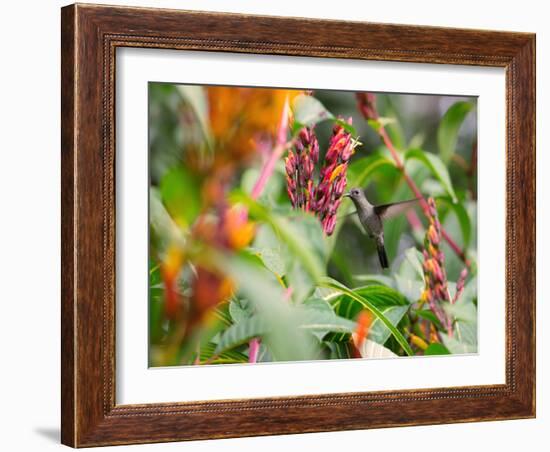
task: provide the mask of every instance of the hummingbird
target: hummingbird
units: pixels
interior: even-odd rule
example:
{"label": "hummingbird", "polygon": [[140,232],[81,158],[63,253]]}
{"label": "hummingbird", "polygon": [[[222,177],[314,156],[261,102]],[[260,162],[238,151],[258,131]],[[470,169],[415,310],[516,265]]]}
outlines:
{"label": "hummingbird", "polygon": [[420,198],[380,205],[372,205],[368,200],[363,190],[359,188],[353,188],[343,196],[349,197],[355,205],[360,222],[370,238],[374,239],[376,244],[379,260],[382,268],[389,268],[389,263],[384,244],[384,239],[383,220],[393,217],[405,211],[414,205]]}

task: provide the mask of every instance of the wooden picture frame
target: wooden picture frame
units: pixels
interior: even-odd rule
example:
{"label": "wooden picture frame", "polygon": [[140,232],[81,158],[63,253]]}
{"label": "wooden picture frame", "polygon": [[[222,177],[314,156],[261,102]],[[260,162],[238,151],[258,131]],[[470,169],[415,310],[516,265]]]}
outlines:
{"label": "wooden picture frame", "polygon": [[[535,417],[535,38],[534,34],[272,17],[76,4],[62,8],[62,362],[62,443],[76,447],[359,429],[383,427],[526,418]],[[115,51],[119,46],[337,58],[502,67],[506,70],[506,384],[499,385],[338,394],[204,402],[180,402],[140,405],[115,405],[115,397],[115,95]]]}

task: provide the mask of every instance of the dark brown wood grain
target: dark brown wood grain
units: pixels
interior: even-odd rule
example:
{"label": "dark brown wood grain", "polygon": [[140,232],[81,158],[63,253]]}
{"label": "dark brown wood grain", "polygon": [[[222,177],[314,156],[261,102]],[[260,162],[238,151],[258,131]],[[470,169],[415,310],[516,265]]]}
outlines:
{"label": "dark brown wood grain", "polygon": [[[75,447],[354,429],[533,417],[535,413],[535,38],[532,34],[334,21],[84,5],[72,5],[62,9],[62,421],[62,443]],[[485,386],[203,402],[120,406],[115,404],[115,210],[114,73],[116,48],[124,46],[381,60],[388,61],[494,66],[506,68],[507,141],[505,158],[507,167],[506,254],[506,385]]]}

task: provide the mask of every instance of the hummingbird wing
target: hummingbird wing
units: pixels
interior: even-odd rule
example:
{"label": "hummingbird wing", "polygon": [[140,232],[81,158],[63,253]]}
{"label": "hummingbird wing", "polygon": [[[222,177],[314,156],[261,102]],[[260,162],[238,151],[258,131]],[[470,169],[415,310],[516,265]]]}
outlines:
{"label": "hummingbird wing", "polygon": [[355,210],[351,212],[349,212],[347,213],[337,217],[338,220],[343,220],[347,218],[357,214],[357,211]]}
{"label": "hummingbird wing", "polygon": [[409,200],[387,204],[375,206],[374,210],[377,215],[384,219],[392,218],[406,211],[413,206],[418,202],[420,198],[416,198]]}

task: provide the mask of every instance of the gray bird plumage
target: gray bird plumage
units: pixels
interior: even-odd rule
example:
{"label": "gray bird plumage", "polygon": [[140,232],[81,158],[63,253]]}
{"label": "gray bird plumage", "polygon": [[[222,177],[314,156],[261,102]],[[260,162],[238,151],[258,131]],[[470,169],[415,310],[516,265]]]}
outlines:
{"label": "gray bird plumage", "polygon": [[375,206],[370,203],[361,188],[352,188],[345,196],[349,197],[355,205],[359,220],[369,237],[375,240],[379,259],[382,268],[389,268],[389,263],[384,244],[384,240],[383,219],[392,217],[410,208],[419,199],[414,199],[406,201]]}

